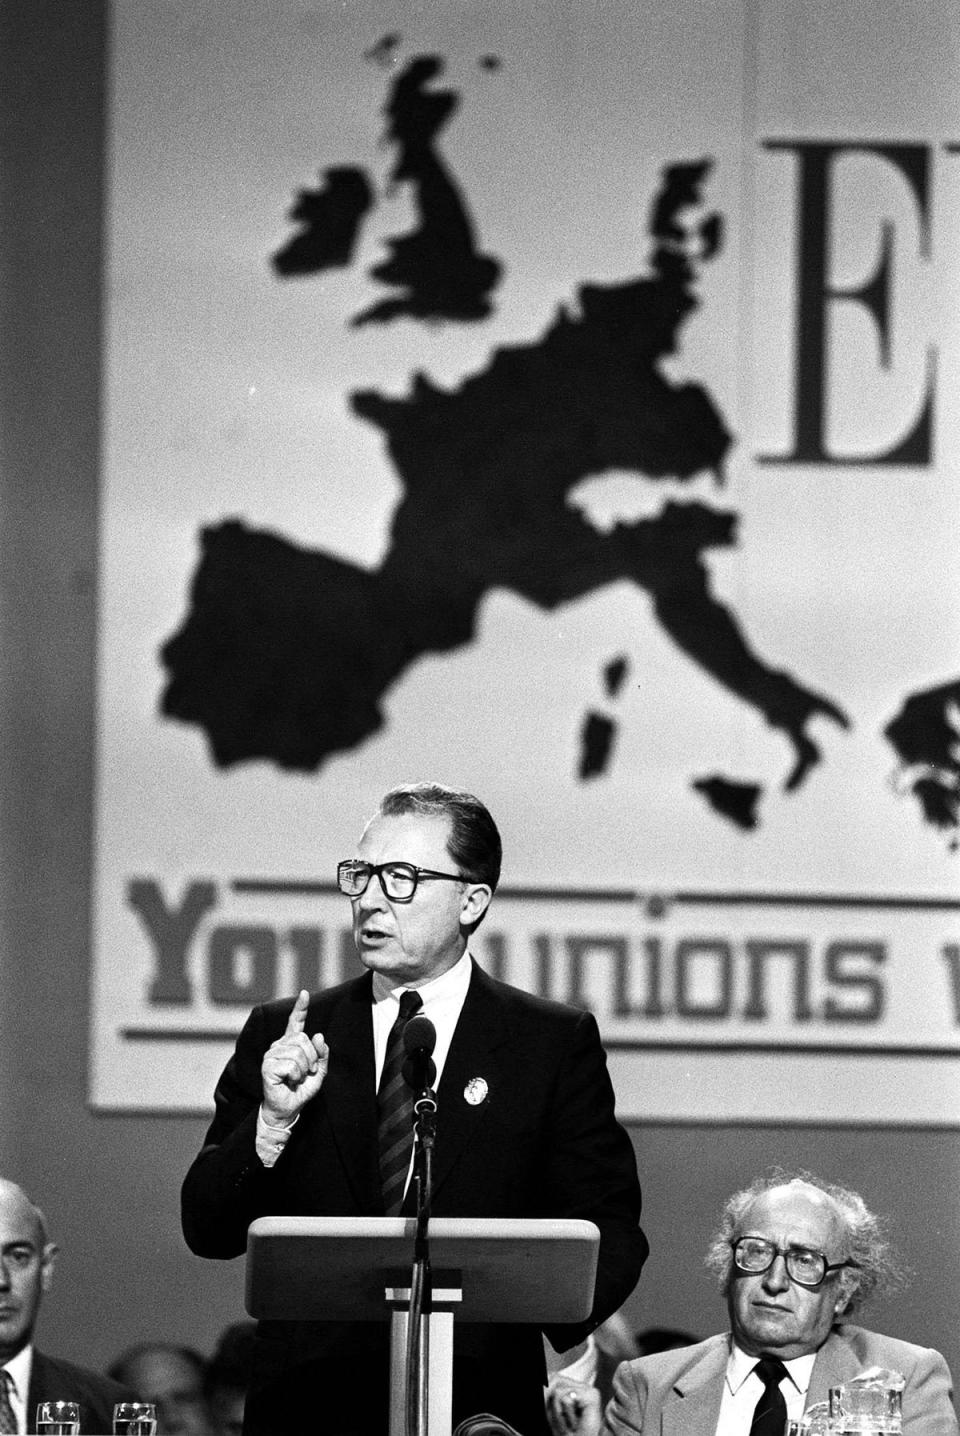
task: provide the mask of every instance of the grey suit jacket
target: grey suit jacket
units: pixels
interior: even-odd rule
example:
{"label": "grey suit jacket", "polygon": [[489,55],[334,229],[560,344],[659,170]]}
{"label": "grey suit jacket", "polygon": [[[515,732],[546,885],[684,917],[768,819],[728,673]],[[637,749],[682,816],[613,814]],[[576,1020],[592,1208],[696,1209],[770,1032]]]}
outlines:
{"label": "grey suit jacket", "polygon": [[[720,1409],[730,1338],[726,1333],[689,1347],[681,1348],[623,1363],[616,1374],[612,1398],[605,1413],[602,1436],[715,1436]],[[900,1371],[907,1381],[903,1394],[903,1429],[906,1436],[957,1436],[958,1426],[952,1402],[951,1375],[943,1358],[938,1352],[848,1324],[836,1325],[816,1356],[805,1405],[828,1399],[828,1388],[848,1380],[867,1367],[875,1365]]]}

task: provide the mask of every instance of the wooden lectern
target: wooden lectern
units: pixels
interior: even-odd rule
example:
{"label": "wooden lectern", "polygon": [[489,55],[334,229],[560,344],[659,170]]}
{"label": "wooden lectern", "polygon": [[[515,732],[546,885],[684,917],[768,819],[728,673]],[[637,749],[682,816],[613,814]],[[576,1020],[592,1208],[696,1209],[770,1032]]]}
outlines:
{"label": "wooden lectern", "polygon": [[[596,1225],[585,1220],[432,1218],[428,1224],[433,1308],[423,1319],[423,1348],[428,1391],[427,1436],[450,1436],[452,1420],[453,1321],[546,1324],[576,1323],[588,1317],[592,1307],[600,1236]],[[406,1381],[404,1358],[416,1219],[397,1217],[341,1218],[313,1217],[261,1217],[248,1230],[245,1303],[250,1316],[266,1320],[369,1321],[391,1320],[391,1411],[389,1436],[404,1436]]]}

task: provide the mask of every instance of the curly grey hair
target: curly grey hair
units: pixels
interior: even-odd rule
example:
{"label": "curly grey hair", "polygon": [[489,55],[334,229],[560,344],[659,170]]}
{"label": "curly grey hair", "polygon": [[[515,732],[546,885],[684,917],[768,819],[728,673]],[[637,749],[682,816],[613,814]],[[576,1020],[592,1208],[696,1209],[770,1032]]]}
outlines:
{"label": "curly grey hair", "polygon": [[733,1268],[732,1242],[741,1234],[744,1217],[755,1200],[772,1189],[796,1183],[813,1187],[832,1201],[846,1232],[848,1258],[856,1263],[856,1268],[841,1271],[841,1280],[847,1288],[848,1300],[844,1314],[861,1307],[873,1297],[889,1295],[905,1286],[909,1273],[901,1258],[889,1241],[884,1220],[869,1210],[859,1193],[843,1186],[826,1182],[808,1171],[793,1171],[777,1167],[729,1197],[722,1210],[718,1227],[710,1241],[704,1262],[715,1277],[722,1292],[727,1294]]}

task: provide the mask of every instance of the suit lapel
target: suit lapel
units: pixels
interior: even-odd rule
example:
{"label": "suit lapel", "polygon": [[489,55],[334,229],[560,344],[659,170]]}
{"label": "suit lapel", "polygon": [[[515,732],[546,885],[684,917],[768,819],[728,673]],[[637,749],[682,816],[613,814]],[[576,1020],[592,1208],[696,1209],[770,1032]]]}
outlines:
{"label": "suit lapel", "polygon": [[[332,1010],[325,1013],[321,997],[308,1014],[308,1032],[322,1031],[332,1049],[329,1071],[317,1102],[323,1104],[314,1116],[326,1115],[345,1173],[360,1212],[377,1212],[381,1204],[377,1140],[377,1119],[372,1011],[372,979],[369,973],[356,981]],[[469,987],[444,1066],[438,1090],[441,1117],[434,1171],[434,1193],[441,1189],[464,1148],[474,1140],[483,1123],[491,1100],[502,1099],[500,1076],[502,1070],[493,1053],[511,1037],[501,1002],[485,973],[473,962]],[[488,1095],[481,1103],[470,1103],[464,1095],[469,1081],[479,1077],[487,1083]]]}
{"label": "suit lapel", "polygon": [[816,1356],[806,1399],[806,1408],[816,1403],[828,1400],[829,1388],[849,1380],[861,1370],[861,1363],[843,1336],[833,1329]]}
{"label": "suit lapel", "polygon": [[32,1359],[30,1376],[27,1394],[26,1429],[30,1432],[34,1427],[37,1404],[44,1400],[50,1399],[47,1393],[46,1376],[46,1361],[34,1347]]}
{"label": "suit lapel", "polygon": [[36,1407],[40,1402],[61,1399],[77,1399],[72,1382],[67,1384],[61,1379],[62,1369],[55,1359],[47,1358],[34,1347],[27,1395],[26,1428],[28,1432],[35,1429]]}
{"label": "suit lapel", "polygon": [[367,1214],[382,1209],[378,1166],[377,1119],[372,1011],[372,979],[369,973],[354,983],[332,1011],[324,1017],[322,1011],[308,1016],[309,1031],[322,1030],[331,1050],[330,1066],[320,1094],[321,1112],[326,1115],[348,1181],[354,1193],[358,1211]]}
{"label": "suit lapel", "polygon": [[719,1416],[724,1377],[729,1350],[728,1340],[725,1336],[716,1338],[716,1344],[706,1351],[701,1361],[686,1371],[675,1381],[672,1391],[664,1401],[661,1414],[661,1436],[714,1436]]}
{"label": "suit lapel", "polygon": [[[439,1192],[465,1147],[474,1141],[484,1122],[491,1102],[504,1099],[506,1094],[501,1089],[502,1066],[494,1053],[510,1040],[510,1030],[500,1001],[490,981],[476,963],[472,962],[471,980],[438,1085],[438,1133],[433,1186],[435,1194]],[[471,1102],[467,1097],[468,1084],[475,1083],[469,1090],[476,1093],[475,1079],[482,1079],[487,1089],[483,1101]]]}

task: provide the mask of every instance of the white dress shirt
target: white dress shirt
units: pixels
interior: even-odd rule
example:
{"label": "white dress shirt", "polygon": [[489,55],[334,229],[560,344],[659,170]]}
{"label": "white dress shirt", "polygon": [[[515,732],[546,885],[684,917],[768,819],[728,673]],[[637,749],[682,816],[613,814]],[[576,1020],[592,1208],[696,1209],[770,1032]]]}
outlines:
{"label": "white dress shirt", "polygon": [[[455,965],[433,980],[416,989],[423,1002],[418,1014],[427,1015],[436,1030],[436,1043],[432,1056],[436,1069],[435,1087],[439,1086],[444,1065],[469,986],[472,967],[470,955],[465,951]],[[375,1055],[375,1088],[378,1087],[385,1059],[388,1036],[398,1014],[400,997],[406,988],[392,987],[380,973],[374,972],[372,1020]],[[256,1136],[256,1151],[264,1166],[273,1167],[285,1146],[296,1119],[286,1127],[275,1127],[263,1121],[262,1106],[258,1114]],[[331,1062],[336,1061],[336,1053],[330,1053]]]}
{"label": "white dress shirt", "polygon": [[[753,1370],[759,1358],[749,1355],[731,1342],[731,1351],[728,1359],[716,1436],[748,1436],[755,1408],[765,1386]],[[785,1400],[788,1419],[799,1419],[805,1409],[806,1397],[816,1353],[783,1361],[787,1373],[780,1383],[780,1388]]]}
{"label": "white dress shirt", "polygon": [[[32,1365],[33,1347],[30,1343],[2,1366],[9,1374],[13,1383],[8,1389],[10,1403],[17,1421],[18,1433],[24,1433],[28,1430],[27,1415],[27,1404]],[[34,1424],[31,1418],[30,1429],[34,1429]]]}
{"label": "white dress shirt", "polygon": [[[438,977],[416,989],[422,999],[422,1005],[417,1014],[428,1017],[436,1029],[436,1045],[432,1055],[437,1074],[434,1086],[439,1087],[444,1065],[470,982],[471,959],[465,951],[456,964]],[[376,1064],[376,1084],[378,1088],[385,1059],[388,1036],[398,1014],[400,997],[406,988],[391,988],[382,974],[373,972],[373,1023]]]}

